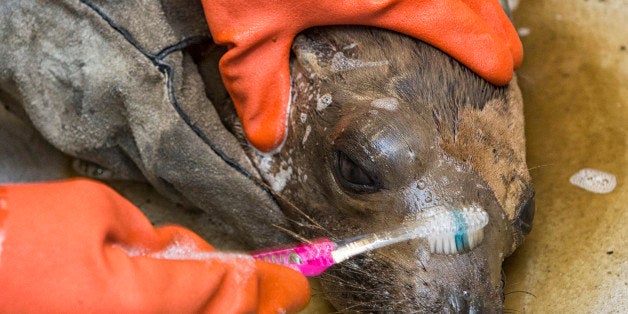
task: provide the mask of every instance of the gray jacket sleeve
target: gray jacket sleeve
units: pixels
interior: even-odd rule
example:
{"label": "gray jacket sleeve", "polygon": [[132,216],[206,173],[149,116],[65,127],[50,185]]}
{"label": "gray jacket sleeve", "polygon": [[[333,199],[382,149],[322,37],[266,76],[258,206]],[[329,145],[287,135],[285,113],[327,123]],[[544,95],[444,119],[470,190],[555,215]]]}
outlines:
{"label": "gray jacket sleeve", "polygon": [[13,113],[34,126],[48,142],[64,153],[104,169],[108,177],[132,180],[146,180],[161,194],[173,201],[192,207],[200,208],[210,216],[218,217],[251,245],[266,245],[281,241],[282,236],[273,225],[286,225],[285,218],[244,152],[238,140],[224,127],[207,93],[192,52],[212,45],[199,1],[189,0],[135,1],[76,0],[5,0],[0,6],[0,101]]}

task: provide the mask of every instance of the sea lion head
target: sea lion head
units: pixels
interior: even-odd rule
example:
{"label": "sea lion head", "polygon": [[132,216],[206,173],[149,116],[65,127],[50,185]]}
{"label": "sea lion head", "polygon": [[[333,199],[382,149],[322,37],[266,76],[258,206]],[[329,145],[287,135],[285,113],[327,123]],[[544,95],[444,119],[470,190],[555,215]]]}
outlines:
{"label": "sea lion head", "polygon": [[436,206],[451,208],[477,205],[489,214],[489,223],[484,229],[484,241],[470,251],[453,254],[432,254],[426,239],[414,239],[361,255],[333,267],[321,276],[325,296],[341,311],[398,311],[407,312],[430,311],[501,311],[503,302],[501,262],[521,243],[523,234],[529,232],[534,209],[532,184],[525,161],[525,151],[522,100],[515,80],[503,87],[491,85],[451,57],[423,42],[387,30],[353,27],[309,29],[294,40],[291,64],[292,95],[288,124],[288,136],[280,150],[274,154],[254,154],[254,159],[264,178],[284,201],[284,208],[302,236],[309,238],[323,236],[336,240],[392,229],[415,220],[427,209]]}

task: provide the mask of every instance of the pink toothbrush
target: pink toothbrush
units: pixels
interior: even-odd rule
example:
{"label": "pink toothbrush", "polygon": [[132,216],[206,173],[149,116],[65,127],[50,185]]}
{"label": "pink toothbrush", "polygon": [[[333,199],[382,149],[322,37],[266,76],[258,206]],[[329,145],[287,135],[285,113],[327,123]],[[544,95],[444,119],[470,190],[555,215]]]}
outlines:
{"label": "pink toothbrush", "polygon": [[483,229],[488,223],[489,218],[487,213],[476,205],[460,209],[444,210],[441,206],[426,210],[421,216],[421,221],[410,226],[404,226],[395,230],[365,235],[337,242],[324,238],[314,240],[309,243],[303,243],[290,246],[277,247],[251,252],[252,257],[259,260],[283,265],[294,269],[306,276],[318,276],[331,266],[359,254],[396,243],[416,238],[425,238],[429,241],[430,252],[440,254],[456,254],[472,249],[481,243],[483,236]]}
{"label": "pink toothbrush", "polygon": [[311,243],[304,243],[291,246],[272,248],[266,250],[258,251],[252,253],[253,258],[290,267],[300,272],[307,277],[319,275],[331,266],[337,263],[331,255],[337,244],[328,239],[324,238],[311,241]]}

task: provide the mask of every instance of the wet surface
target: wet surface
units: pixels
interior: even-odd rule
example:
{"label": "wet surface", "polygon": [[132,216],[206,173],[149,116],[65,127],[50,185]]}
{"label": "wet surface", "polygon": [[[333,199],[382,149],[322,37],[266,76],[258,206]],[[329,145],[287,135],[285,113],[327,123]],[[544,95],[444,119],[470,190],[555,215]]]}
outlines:
{"label": "wet surface", "polygon": [[[549,1],[522,1],[514,15],[517,26],[530,34],[522,38],[526,54],[523,65],[518,73],[525,104],[527,147],[527,158],[537,193],[536,198],[537,209],[532,231],[524,243],[505,264],[506,284],[506,309],[521,313],[550,312],[586,312],[599,313],[624,312],[628,310],[628,261],[626,252],[628,232],[627,190],[625,184],[628,173],[628,101],[628,34],[626,30],[628,18],[628,1],[565,1],[553,0]],[[617,185],[609,194],[596,194],[570,184],[569,178],[583,168],[592,168],[616,175]]]}

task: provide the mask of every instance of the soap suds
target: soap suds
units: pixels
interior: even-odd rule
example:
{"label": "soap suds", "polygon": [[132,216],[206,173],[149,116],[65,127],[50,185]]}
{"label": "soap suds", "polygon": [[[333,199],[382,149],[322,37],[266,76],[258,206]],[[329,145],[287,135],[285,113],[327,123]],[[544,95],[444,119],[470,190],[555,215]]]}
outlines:
{"label": "soap suds", "polygon": [[260,154],[255,161],[260,172],[266,181],[271,185],[271,189],[277,192],[280,192],[284,189],[291,177],[293,172],[292,167],[292,159],[290,158],[287,163],[283,162],[277,167],[273,167],[274,160],[272,156],[264,154]]}
{"label": "soap suds", "polygon": [[517,31],[520,37],[524,37],[529,35],[530,33],[530,29],[526,27],[519,27]]}
{"label": "soap suds", "polygon": [[361,60],[348,58],[345,56],[343,52],[338,52],[333,56],[332,61],[331,69],[334,73],[352,70],[359,68],[381,66],[390,64],[388,61],[366,62]]}
{"label": "soap suds", "polygon": [[332,96],[328,93],[327,93],[320,96],[318,96],[317,99],[317,108],[316,106],[317,111],[321,111],[328,107],[333,101]]}
{"label": "soap suds", "polygon": [[273,160],[271,156],[263,154],[260,154],[256,160],[257,161],[257,165],[260,171],[264,173],[268,172],[271,168],[271,164]]}
{"label": "soap suds", "polygon": [[616,181],[616,177],[612,174],[594,169],[588,168],[584,168],[579,171],[570,177],[569,182],[574,185],[591,192],[595,193],[604,194],[612,192],[615,188],[617,183]]}
{"label": "soap suds", "polygon": [[519,4],[520,0],[508,0],[508,5],[511,11],[512,11],[516,10]]}
{"label": "soap suds", "polygon": [[274,174],[272,178],[268,178],[267,181],[271,184],[271,188],[275,191],[277,192],[281,192],[285,187],[289,179],[291,178],[292,174],[292,168],[290,167],[285,168],[281,167],[278,173]]}
{"label": "soap suds", "polygon": [[357,43],[353,43],[351,44],[350,44],[346,46],[343,47],[342,50],[347,50],[355,48],[357,45]]}
{"label": "soap suds", "polygon": [[395,98],[390,97],[386,98],[383,98],[372,101],[371,105],[377,108],[384,109],[389,111],[393,111],[397,109],[399,104],[398,100]]}
{"label": "soap suds", "polygon": [[310,134],[311,130],[312,129],[310,125],[307,125],[304,136],[302,142],[303,146],[305,144]]}
{"label": "soap suds", "polygon": [[156,259],[171,260],[218,260],[231,261],[235,258],[240,259],[239,263],[244,263],[253,262],[253,258],[249,254],[229,253],[214,251],[199,251],[193,240],[177,239],[170,242],[166,247],[158,251],[149,251],[144,248],[138,247],[130,247],[119,244],[113,244],[113,246],[122,249],[125,253],[131,257],[136,257],[143,256]]}
{"label": "soap suds", "polygon": [[219,252],[200,252],[192,245],[187,245],[178,241],[174,241],[174,242],[162,250],[148,254],[147,256],[158,259],[175,260],[201,260],[214,259],[229,260],[235,258],[250,258],[250,255]]}

